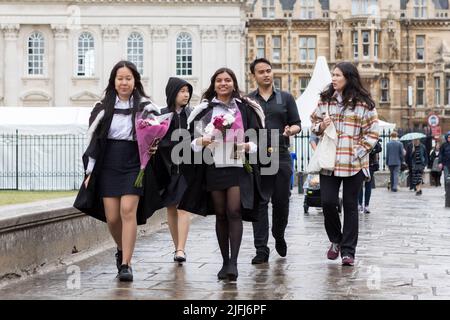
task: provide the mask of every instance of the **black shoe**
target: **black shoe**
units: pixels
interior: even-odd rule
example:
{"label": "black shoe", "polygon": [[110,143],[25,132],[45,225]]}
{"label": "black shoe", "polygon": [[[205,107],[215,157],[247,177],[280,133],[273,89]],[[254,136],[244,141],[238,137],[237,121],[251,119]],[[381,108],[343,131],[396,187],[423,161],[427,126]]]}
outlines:
{"label": "black shoe", "polygon": [[237,264],[229,264],[228,267],[227,272],[227,276],[229,281],[236,281],[238,277],[238,273]]}
{"label": "black shoe", "polygon": [[217,276],[219,280],[222,280],[227,279],[228,264],[224,263],[221,269],[218,273]]}
{"label": "black shoe", "polygon": [[116,261],[116,265],[119,273],[120,270],[120,266],[122,265],[123,253],[121,250],[117,249],[117,252],[115,253]]}
{"label": "black shoe", "polygon": [[[186,261],[186,255],[185,251],[181,250],[176,250],[174,253],[174,261],[181,263]],[[182,252],[183,255],[178,255],[177,252]]]}
{"label": "black shoe", "polygon": [[416,192],[417,197],[418,195],[422,195],[422,190],[420,190]]}
{"label": "black shoe", "polygon": [[260,264],[268,262],[269,256],[266,254],[260,252],[252,259],[251,263],[254,264]]}
{"label": "black shoe", "polygon": [[133,279],[132,268],[129,266],[125,264],[121,264],[118,276],[119,280],[125,282],[129,282],[133,281]]}
{"label": "black shoe", "polygon": [[285,239],[283,238],[284,239],[276,240],[275,248],[278,253],[281,257],[285,257],[287,253],[287,245]]}

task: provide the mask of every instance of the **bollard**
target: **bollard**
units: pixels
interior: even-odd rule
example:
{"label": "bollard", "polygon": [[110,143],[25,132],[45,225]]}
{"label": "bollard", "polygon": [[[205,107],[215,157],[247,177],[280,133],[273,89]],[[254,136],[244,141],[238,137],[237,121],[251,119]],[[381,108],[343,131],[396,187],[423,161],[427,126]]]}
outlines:
{"label": "bollard", "polygon": [[445,207],[450,207],[450,176],[449,174],[445,180]]}
{"label": "bollard", "polygon": [[298,188],[298,192],[299,194],[303,194],[304,192],[303,188],[304,180],[303,182],[304,178],[303,171],[302,173],[301,171],[297,173]]}

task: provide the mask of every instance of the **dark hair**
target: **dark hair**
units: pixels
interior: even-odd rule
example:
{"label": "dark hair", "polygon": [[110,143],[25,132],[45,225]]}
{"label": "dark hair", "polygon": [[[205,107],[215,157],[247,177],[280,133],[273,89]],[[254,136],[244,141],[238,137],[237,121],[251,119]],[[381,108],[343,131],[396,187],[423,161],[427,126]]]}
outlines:
{"label": "dark hair", "polygon": [[230,69],[225,67],[218,69],[213,75],[210,80],[210,85],[207,90],[203,93],[202,98],[203,99],[207,99],[208,101],[212,101],[212,100],[216,95],[215,88],[215,81],[218,75],[224,73],[228,73],[232,79],[233,81],[234,86],[234,90],[232,93],[232,97],[235,98],[241,98],[241,96],[236,76],[234,72]]}
{"label": "dark hair", "polygon": [[265,63],[272,67],[270,61],[264,58],[256,58],[250,65],[250,70],[252,74],[255,74],[255,68],[258,63]]}
{"label": "dark hair", "polygon": [[[104,107],[105,111],[105,119],[109,119],[113,117],[114,112],[114,108],[116,100],[117,92],[115,88],[115,80],[117,73],[118,69],[125,67],[129,69],[132,73],[135,82],[135,86],[132,93],[133,101],[133,131],[134,129],[134,125],[135,113],[138,109],[141,97],[149,98],[145,92],[141,81],[141,77],[139,73],[135,64],[129,61],[122,60],[115,65],[111,71],[108,83],[108,85],[104,91],[104,97],[101,101]],[[101,135],[107,134],[106,130],[110,130],[102,125]],[[104,121],[104,123],[109,123],[109,121]]]}
{"label": "dark hair", "polygon": [[[375,107],[375,103],[372,98],[369,92],[363,87],[359,73],[355,65],[349,62],[341,62],[336,64],[334,68],[335,70],[337,68],[341,70],[347,82],[342,93],[344,106],[354,109],[358,101],[362,102],[367,104],[369,110],[373,110]],[[322,101],[330,101],[336,91],[331,83],[320,95]]]}

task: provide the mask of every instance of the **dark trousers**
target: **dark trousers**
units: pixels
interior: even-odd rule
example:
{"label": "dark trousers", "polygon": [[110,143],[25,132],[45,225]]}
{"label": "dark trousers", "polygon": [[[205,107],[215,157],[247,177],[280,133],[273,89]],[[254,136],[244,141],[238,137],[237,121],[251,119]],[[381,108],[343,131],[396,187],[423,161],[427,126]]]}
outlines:
{"label": "dark trousers", "polygon": [[438,171],[431,171],[430,174],[430,185],[433,186],[441,186],[440,180],[441,178],[442,171],[436,172]]}
{"label": "dark trousers", "polygon": [[364,206],[368,207],[370,202],[371,193],[372,187],[372,181],[365,181],[359,192],[358,199],[359,206],[360,205],[362,205],[363,201],[363,196],[364,198]]}
{"label": "dark trousers", "polygon": [[257,252],[269,255],[270,250],[267,246],[269,234],[268,203],[271,199],[272,205],[272,234],[275,239],[283,239],[288,220],[289,210],[290,186],[290,181],[293,171],[291,163],[291,158],[289,152],[281,152],[279,160],[279,169],[276,175],[261,175],[261,187],[266,199],[261,201],[259,207],[259,214],[258,221],[253,223],[254,244]]}
{"label": "dark trousers", "polygon": [[[324,217],[325,228],[330,242],[336,243],[340,244],[341,250],[341,256],[349,255],[354,257],[358,238],[358,194],[361,188],[365,175],[361,170],[359,173],[351,177],[341,177],[320,175],[321,198]],[[341,182],[343,183],[343,212],[344,218],[343,231],[341,231],[341,221],[338,213],[339,193]]]}

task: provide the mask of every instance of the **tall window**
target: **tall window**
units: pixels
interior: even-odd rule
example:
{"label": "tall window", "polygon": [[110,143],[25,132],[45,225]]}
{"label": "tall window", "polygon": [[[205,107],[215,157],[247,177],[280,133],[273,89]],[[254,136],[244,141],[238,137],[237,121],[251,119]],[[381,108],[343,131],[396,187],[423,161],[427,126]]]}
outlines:
{"label": "tall window", "polygon": [[377,58],[378,58],[379,50],[379,33],[380,32],[376,31],[374,33],[374,57]]}
{"label": "tall window", "polygon": [[309,83],[310,79],[311,78],[301,77],[299,80],[299,92],[301,96],[306,89]]}
{"label": "tall window", "polygon": [[424,58],[425,50],[425,36],[423,35],[420,35],[416,36],[416,59],[420,61],[423,61],[425,57]]}
{"label": "tall window", "polygon": [[358,57],[358,32],[356,31],[354,32],[353,33],[352,41],[353,55],[356,60]]}
{"label": "tall window", "polygon": [[78,39],[78,58],[77,63],[78,61],[77,74],[79,76],[93,76],[95,71],[95,54],[94,39],[92,35],[87,32],[83,32]]}
{"label": "tall window", "polygon": [[378,5],[377,0],[352,0],[352,14],[355,15],[373,15],[377,14]]}
{"label": "tall window", "polygon": [[300,61],[304,61],[313,62],[315,61],[316,49],[316,38],[314,37],[300,37],[299,39],[300,53]]}
{"label": "tall window", "polygon": [[275,18],[275,0],[263,0],[262,5],[262,14],[263,18]]}
{"label": "tall window", "polygon": [[446,105],[450,105],[450,76],[447,76],[446,79],[446,86],[445,103]]}
{"label": "tall window", "polygon": [[388,102],[389,100],[389,79],[387,78],[382,78],[380,83],[381,93],[381,102]]}
{"label": "tall window", "polygon": [[135,64],[140,74],[142,75],[144,70],[143,66],[144,62],[144,44],[143,37],[138,33],[136,32],[132,32],[128,38],[127,43],[127,59]]}
{"label": "tall window", "polygon": [[362,38],[363,52],[363,56],[364,58],[368,58],[370,54],[370,31],[362,31]]}
{"label": "tall window", "polygon": [[301,0],[300,5],[300,18],[303,19],[313,19],[315,11],[314,0]]}
{"label": "tall window", "polygon": [[273,81],[275,89],[281,90],[282,88],[282,81],[281,77],[274,77]]}
{"label": "tall window", "polygon": [[427,0],[414,0],[414,17],[417,18],[426,18],[427,16],[427,3],[426,5]]}
{"label": "tall window", "polygon": [[421,106],[423,106],[425,102],[425,78],[423,77],[418,77],[416,80],[416,105]]}
{"label": "tall window", "polygon": [[28,75],[43,75],[44,51],[44,39],[43,35],[39,32],[33,32],[28,39]]}
{"label": "tall window", "polygon": [[187,33],[182,32],[177,38],[176,43],[176,74],[180,76],[187,76],[192,75],[192,40],[191,36]]}
{"label": "tall window", "polygon": [[272,39],[272,50],[273,48],[272,61],[276,63],[282,62],[281,61],[281,36],[273,36]]}
{"label": "tall window", "polygon": [[257,58],[264,58],[265,56],[265,36],[257,36],[256,38]]}
{"label": "tall window", "polygon": [[437,106],[441,105],[441,79],[440,77],[436,77],[434,78],[435,94],[435,105]]}

